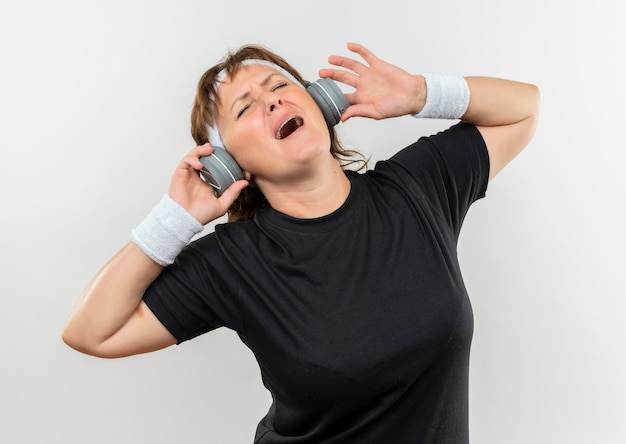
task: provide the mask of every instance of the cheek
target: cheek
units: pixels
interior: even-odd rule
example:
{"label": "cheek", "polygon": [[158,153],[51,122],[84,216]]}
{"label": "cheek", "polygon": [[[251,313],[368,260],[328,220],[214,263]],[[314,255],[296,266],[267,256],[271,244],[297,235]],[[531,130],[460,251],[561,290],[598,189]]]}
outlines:
{"label": "cheek", "polygon": [[230,144],[228,150],[235,159],[242,169],[251,173],[255,174],[260,164],[263,164],[263,159],[267,158],[266,149],[263,145],[263,141],[258,138],[259,133],[252,130],[244,133],[238,133],[228,140],[225,144]]}
{"label": "cheek", "polygon": [[226,149],[237,159],[240,164],[245,162],[245,158],[249,156],[251,146],[255,146],[259,144],[259,138],[260,130],[254,122],[246,122],[245,124],[237,123],[231,124],[221,130],[221,136]]}
{"label": "cheek", "polygon": [[322,111],[317,104],[314,104],[314,110],[312,114],[313,118],[312,122],[315,127],[316,132],[322,137],[328,140],[328,144],[330,147],[330,137],[329,130],[324,117]]}

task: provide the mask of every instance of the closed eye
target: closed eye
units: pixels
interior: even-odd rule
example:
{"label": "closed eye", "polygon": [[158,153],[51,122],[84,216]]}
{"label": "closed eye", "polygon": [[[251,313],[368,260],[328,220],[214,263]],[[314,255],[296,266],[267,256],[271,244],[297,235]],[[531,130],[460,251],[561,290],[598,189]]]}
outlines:
{"label": "closed eye", "polygon": [[[280,82],[271,88],[271,91],[275,91],[282,88],[287,86],[289,84],[286,82]],[[251,106],[250,104],[246,104],[237,114],[237,119],[244,115],[244,114]]]}
{"label": "closed eye", "polygon": [[238,118],[240,118],[250,107],[250,105],[246,105],[238,112],[237,117]]}

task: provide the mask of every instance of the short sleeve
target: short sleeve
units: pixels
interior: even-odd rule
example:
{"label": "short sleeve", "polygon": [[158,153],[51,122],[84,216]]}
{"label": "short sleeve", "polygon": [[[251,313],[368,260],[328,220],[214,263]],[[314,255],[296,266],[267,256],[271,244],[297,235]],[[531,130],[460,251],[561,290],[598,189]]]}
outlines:
{"label": "short sleeve", "polygon": [[475,126],[461,122],[444,131],[429,137],[424,137],[399,152],[380,167],[382,170],[389,169],[395,172],[407,191],[417,196],[426,198],[429,203],[440,215],[458,237],[464,217],[472,203],[485,196],[489,175],[489,158],[486,146],[481,134]]}
{"label": "short sleeve", "polygon": [[236,328],[240,314],[236,297],[238,280],[222,255],[215,234],[212,233],[193,242],[182,251],[173,264],[165,268],[159,277],[153,282],[144,295],[144,301],[163,325],[180,343],[223,326]]}

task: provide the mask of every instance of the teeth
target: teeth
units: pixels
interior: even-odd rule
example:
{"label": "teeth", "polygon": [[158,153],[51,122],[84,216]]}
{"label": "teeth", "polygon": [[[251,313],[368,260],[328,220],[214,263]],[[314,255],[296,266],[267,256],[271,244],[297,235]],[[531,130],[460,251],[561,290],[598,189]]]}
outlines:
{"label": "teeth", "polygon": [[303,125],[303,119],[299,116],[293,116],[284,122],[277,131],[275,137],[279,140],[283,139],[287,137]]}

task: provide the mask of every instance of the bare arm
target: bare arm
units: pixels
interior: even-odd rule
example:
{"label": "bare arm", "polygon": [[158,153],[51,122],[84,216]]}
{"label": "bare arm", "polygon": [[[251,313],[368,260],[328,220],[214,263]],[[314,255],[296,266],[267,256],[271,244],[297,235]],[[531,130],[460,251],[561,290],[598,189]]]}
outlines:
{"label": "bare arm", "polygon": [[[87,354],[107,358],[121,357],[153,351],[175,344],[176,340],[159,321],[142,300],[145,291],[164,269],[134,243],[130,242],[117,253],[99,272],[83,292],[63,331],[62,338],[70,347]],[[223,215],[247,183],[241,180],[228,188],[220,198],[216,198],[212,188],[203,182],[196,172],[202,167],[198,157],[212,153],[208,144],[194,149],[182,160],[172,178],[169,191],[170,197],[203,225]]]}
{"label": "bare arm", "polygon": [[[490,159],[490,180],[528,144],[534,133],[537,124],[539,109],[539,91],[534,85],[507,80],[485,77],[466,77],[470,92],[470,102],[462,120],[476,125],[486,142]],[[354,93],[345,94],[351,106],[347,108],[342,117],[344,121],[356,116],[380,119],[419,113],[423,109],[427,99],[426,81],[421,75],[413,75],[376,57],[371,51],[359,44],[349,43],[347,49],[360,55],[366,63],[342,56],[329,56],[329,63],[346,70],[328,69],[320,70],[320,76],[332,78],[355,88]]]}
{"label": "bare arm", "polygon": [[162,325],[142,301],[142,297],[148,287],[158,276],[163,268],[151,259],[131,241],[123,248],[103,267],[84,291],[80,298],[63,331],[63,340],[72,347],[81,352],[105,358],[120,357],[157,350],[175,344],[176,340]]}
{"label": "bare arm", "polygon": [[484,77],[466,77],[470,90],[470,102],[466,113],[462,116],[462,120],[477,125],[486,143],[490,159],[490,180],[502,170],[530,141],[536,129],[539,113],[540,97],[538,88],[530,84],[500,79]]}

